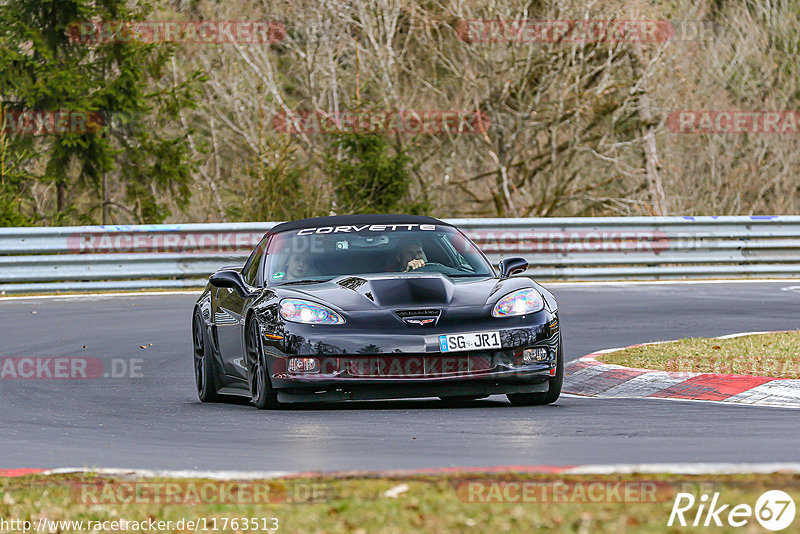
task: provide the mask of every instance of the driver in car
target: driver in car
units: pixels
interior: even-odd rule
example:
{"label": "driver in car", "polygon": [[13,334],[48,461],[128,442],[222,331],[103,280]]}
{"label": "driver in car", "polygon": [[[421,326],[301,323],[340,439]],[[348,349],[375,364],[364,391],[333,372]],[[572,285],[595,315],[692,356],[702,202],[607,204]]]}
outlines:
{"label": "driver in car", "polygon": [[400,243],[397,249],[395,258],[399,267],[396,271],[407,272],[425,266],[427,258],[423,249],[422,244],[419,240],[412,239]]}

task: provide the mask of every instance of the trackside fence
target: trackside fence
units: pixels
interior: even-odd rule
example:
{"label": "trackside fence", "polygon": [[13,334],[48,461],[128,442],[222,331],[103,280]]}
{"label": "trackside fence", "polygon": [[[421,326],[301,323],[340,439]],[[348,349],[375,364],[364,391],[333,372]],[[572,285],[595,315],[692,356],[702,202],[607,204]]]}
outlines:
{"label": "trackside fence", "polygon": [[[630,280],[771,277],[800,277],[800,216],[729,216],[721,217],[528,218],[522,219],[448,219],[468,234],[495,264],[505,256],[525,256],[531,264],[526,275],[541,280]],[[0,228],[0,292],[80,291],[89,289],[122,290],[153,288],[202,288],[208,275],[223,266],[242,264],[255,244],[275,223],[178,224],[125,226],[87,226],[36,228]]]}

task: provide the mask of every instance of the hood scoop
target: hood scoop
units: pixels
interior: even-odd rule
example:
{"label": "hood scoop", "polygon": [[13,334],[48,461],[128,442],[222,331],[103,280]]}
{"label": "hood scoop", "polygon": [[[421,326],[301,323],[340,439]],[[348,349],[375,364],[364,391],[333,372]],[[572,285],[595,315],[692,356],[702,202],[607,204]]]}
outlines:
{"label": "hood scoop", "polygon": [[423,277],[419,278],[405,277],[382,278],[369,280],[369,291],[378,306],[395,307],[430,306],[443,306],[448,304],[452,298],[453,288],[452,283],[441,276],[434,277]]}

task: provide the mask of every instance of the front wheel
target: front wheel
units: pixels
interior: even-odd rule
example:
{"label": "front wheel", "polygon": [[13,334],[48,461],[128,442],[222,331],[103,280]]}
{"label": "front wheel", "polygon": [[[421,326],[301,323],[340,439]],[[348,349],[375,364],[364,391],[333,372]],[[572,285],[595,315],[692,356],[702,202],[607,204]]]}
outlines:
{"label": "front wheel", "polygon": [[201,402],[216,402],[220,400],[220,396],[217,391],[217,387],[215,378],[217,374],[215,361],[207,344],[206,331],[205,325],[199,311],[195,311],[192,324],[194,374],[196,379],[196,387],[199,398]]}
{"label": "front wheel", "polygon": [[550,404],[556,401],[559,397],[563,386],[564,364],[563,344],[559,343],[557,354],[556,375],[549,379],[549,391],[542,393],[525,393],[507,394],[508,399],[512,405],[519,406],[544,405]]}
{"label": "front wheel", "polygon": [[269,371],[264,354],[260,329],[257,320],[251,319],[248,324],[245,342],[246,350],[249,388],[253,404],[259,409],[273,409],[280,407],[277,397],[271,386]]}

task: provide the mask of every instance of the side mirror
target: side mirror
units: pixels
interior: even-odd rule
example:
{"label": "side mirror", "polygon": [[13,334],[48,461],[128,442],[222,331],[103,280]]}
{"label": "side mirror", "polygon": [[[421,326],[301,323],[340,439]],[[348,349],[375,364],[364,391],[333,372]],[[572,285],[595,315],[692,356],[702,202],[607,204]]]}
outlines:
{"label": "side mirror", "polygon": [[221,270],[214,273],[208,278],[212,286],[222,288],[230,288],[234,289],[243,297],[248,297],[251,293],[241,274],[237,271],[231,270]]}
{"label": "side mirror", "polygon": [[525,258],[519,257],[511,257],[509,258],[504,258],[499,264],[501,278],[506,278],[510,276],[524,272],[528,267],[528,262]]}

